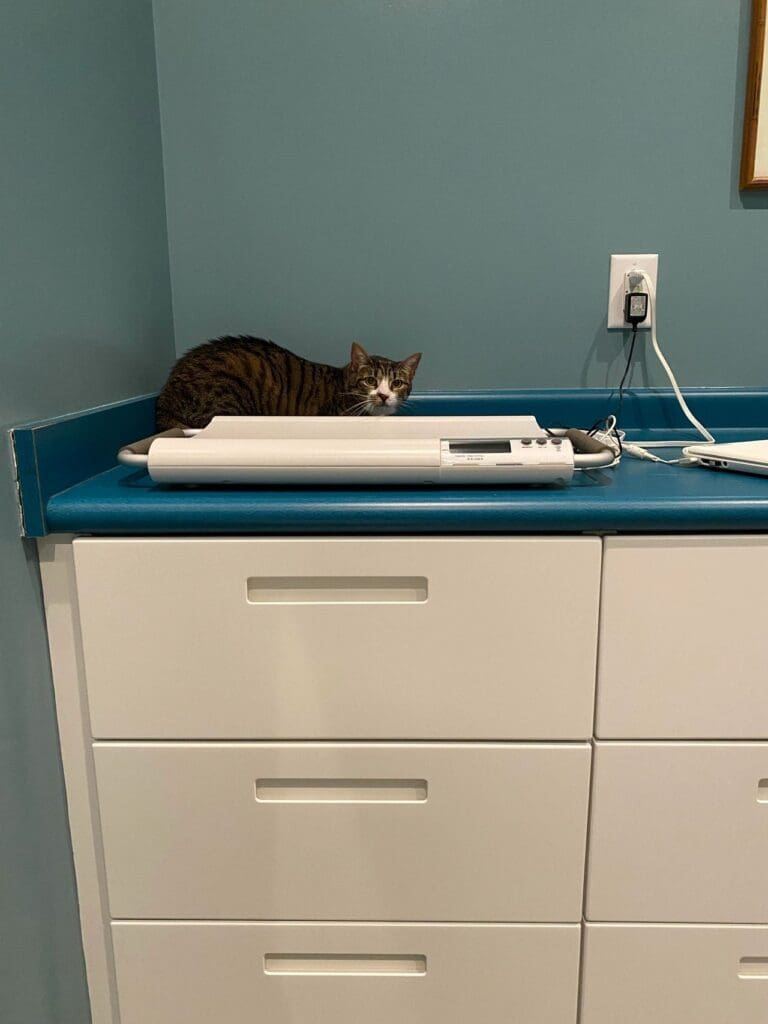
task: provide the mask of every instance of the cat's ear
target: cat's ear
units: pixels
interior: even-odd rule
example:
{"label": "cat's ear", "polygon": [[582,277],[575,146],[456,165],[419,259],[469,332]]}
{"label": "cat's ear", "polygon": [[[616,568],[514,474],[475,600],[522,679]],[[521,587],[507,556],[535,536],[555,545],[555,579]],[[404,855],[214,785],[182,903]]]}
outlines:
{"label": "cat's ear", "polygon": [[401,361],[399,365],[412,377],[415,373],[419,364],[422,354],[423,353],[415,353]]}
{"label": "cat's ear", "polygon": [[350,362],[353,369],[357,369],[370,361],[368,354],[362,346],[357,342],[353,342],[351,348],[351,355]]}

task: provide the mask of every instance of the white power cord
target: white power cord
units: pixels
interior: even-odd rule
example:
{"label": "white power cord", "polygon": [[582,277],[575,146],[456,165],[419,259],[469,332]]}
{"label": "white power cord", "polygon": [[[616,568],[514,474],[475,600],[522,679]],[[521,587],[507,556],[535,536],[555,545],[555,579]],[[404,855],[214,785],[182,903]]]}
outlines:
{"label": "white power cord", "polygon": [[[680,389],[674,374],[658,343],[656,327],[656,295],[652,280],[643,270],[636,271],[644,280],[649,296],[649,310],[651,325],[651,342],[655,353],[668,378],[680,407],[686,418],[707,444],[715,444],[715,439],[690,410]],[[664,440],[653,442],[631,443],[623,442],[623,451],[637,458],[673,465],[686,464],[693,464],[695,460],[683,457],[671,460],[663,459],[647,449],[656,448],[681,447],[687,442],[682,443],[678,440]]]}

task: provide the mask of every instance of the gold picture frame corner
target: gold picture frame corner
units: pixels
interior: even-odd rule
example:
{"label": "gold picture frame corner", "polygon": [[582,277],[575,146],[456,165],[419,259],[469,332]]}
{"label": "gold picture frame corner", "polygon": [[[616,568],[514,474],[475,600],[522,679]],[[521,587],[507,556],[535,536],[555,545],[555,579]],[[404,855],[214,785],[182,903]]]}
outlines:
{"label": "gold picture frame corner", "polygon": [[755,167],[758,132],[761,115],[764,120],[768,120],[768,109],[761,110],[762,75],[766,50],[766,10],[768,6],[768,0],[753,0],[750,34],[750,45],[744,116],[742,155],[739,190],[768,189],[768,176],[755,174]]}

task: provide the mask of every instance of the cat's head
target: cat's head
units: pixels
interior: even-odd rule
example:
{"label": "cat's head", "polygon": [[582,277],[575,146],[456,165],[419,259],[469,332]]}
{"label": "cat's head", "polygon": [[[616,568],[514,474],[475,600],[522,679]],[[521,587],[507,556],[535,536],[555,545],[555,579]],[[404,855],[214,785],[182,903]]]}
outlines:
{"label": "cat's head", "polygon": [[411,393],[414,378],[422,353],[416,353],[399,362],[377,356],[370,356],[359,343],[353,342],[350,362],[345,371],[347,396],[350,414],[389,415],[396,413]]}

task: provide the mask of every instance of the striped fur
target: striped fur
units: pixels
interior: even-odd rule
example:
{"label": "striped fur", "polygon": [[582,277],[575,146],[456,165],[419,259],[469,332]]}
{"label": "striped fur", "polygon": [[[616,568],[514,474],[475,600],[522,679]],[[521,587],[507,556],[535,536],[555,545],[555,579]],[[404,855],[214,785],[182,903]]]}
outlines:
{"label": "striped fur", "polygon": [[189,351],[176,362],[157,400],[157,427],[161,430],[177,427],[203,427],[216,415],[251,416],[280,415],[354,415],[395,413],[409,396],[421,353],[417,353],[399,362],[368,354],[358,343],[353,344],[349,364],[339,368],[306,360],[269,341],[246,336],[229,336],[210,341]]}

